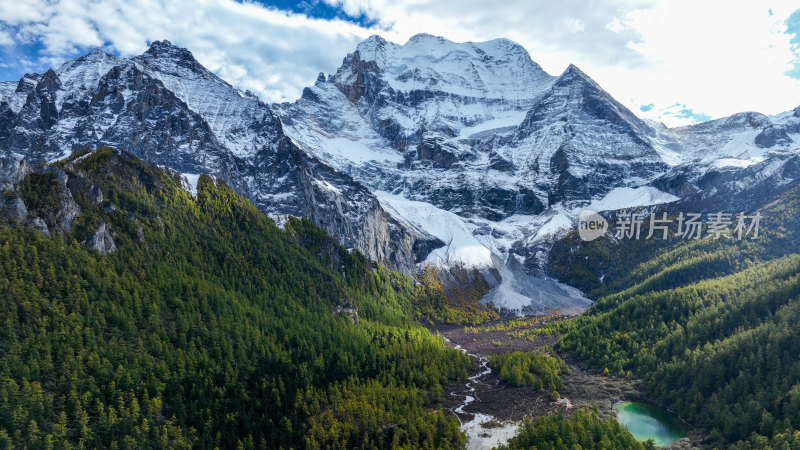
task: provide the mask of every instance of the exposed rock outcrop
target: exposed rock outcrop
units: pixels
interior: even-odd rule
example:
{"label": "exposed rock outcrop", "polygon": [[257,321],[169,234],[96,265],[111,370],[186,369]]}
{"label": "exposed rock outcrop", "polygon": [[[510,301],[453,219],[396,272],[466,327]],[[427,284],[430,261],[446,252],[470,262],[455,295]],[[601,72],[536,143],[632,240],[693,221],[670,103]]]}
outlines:
{"label": "exposed rock outcrop", "polygon": [[112,232],[109,226],[106,222],[101,222],[91,238],[87,244],[93,250],[106,254],[117,251],[117,248],[113,239]]}

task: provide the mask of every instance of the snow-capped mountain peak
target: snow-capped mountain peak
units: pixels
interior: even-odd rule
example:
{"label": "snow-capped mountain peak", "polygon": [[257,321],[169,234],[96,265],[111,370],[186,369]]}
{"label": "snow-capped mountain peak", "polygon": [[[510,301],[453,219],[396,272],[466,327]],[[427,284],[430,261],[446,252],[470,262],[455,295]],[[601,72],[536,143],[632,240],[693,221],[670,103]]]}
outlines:
{"label": "snow-capped mountain peak", "polygon": [[57,97],[57,108],[62,108],[65,101],[70,101],[79,98],[90,89],[95,86],[98,79],[110,71],[114,67],[124,64],[124,60],[122,60],[113,55],[107,53],[100,48],[96,48],[89,53],[74,60],[66,62],[59,68],[57,72],[59,79],[62,84],[62,88]]}
{"label": "snow-capped mountain peak", "polygon": [[188,49],[174,45],[167,40],[153,42],[148,49],[142,55],[132,58],[133,61],[161,73],[190,80],[194,79],[203,78],[212,80],[216,83],[225,85],[228,89],[235,90],[230,84],[215,75],[196,60],[194,56]]}
{"label": "snow-capped mountain peak", "polygon": [[[550,90],[544,95],[555,97],[564,105],[580,106],[571,109],[570,113],[575,114],[585,112],[592,115],[595,119],[607,121],[613,124],[624,124],[643,135],[649,135],[653,133],[652,129],[644,122],[599,86],[594,80],[573,64],[570,64],[554,82]],[[549,100],[539,99],[538,104],[545,103]],[[529,116],[536,109],[532,108]]]}
{"label": "snow-capped mountain peak", "polygon": [[379,36],[373,36],[360,43],[356,49],[358,60],[375,62],[377,70],[383,72],[383,78],[392,89],[401,92],[410,92],[416,90],[428,90],[462,96],[492,99],[502,99],[519,101],[532,99],[551,78],[530,57],[525,49],[512,41],[500,39],[484,42],[456,43],[441,37],[423,33],[415,35],[402,45],[389,42]]}
{"label": "snow-capped mountain peak", "polygon": [[[359,249],[373,259],[410,274],[422,264],[434,264],[444,273],[458,274],[451,282],[482,279],[495,289],[491,297],[498,305],[543,305],[543,296],[530,291],[541,281],[525,270],[537,269],[550,243],[569,229],[580,208],[607,209],[650,206],[722,186],[714,180],[728,180],[720,191],[730,196],[751,178],[766,190],[778,173],[782,187],[794,177],[800,129],[800,108],[774,116],[746,112],[703,124],[673,129],[640,119],[573,64],[556,78],[545,73],[522,46],[506,39],[460,43],[423,33],[400,45],[374,35],[359,44],[332,76],[320,75],[297,102],[270,106],[235,88],[201,65],[190,51],[166,41],[155,41],[143,55],[121,59],[98,49],[43,74],[28,74],[17,81],[0,83],[0,151],[34,161],[55,159],[76,150],[110,145],[173,168],[190,180],[206,172],[241,192],[266,213],[278,218],[293,215],[309,217],[348,247]],[[557,306],[584,305],[585,300],[563,296]],[[753,167],[743,178],[735,172],[747,164]]]}
{"label": "snow-capped mountain peak", "polygon": [[168,41],[155,41],[145,53],[131,60],[144,71],[158,79],[192,109],[204,118],[220,142],[238,157],[250,157],[275,140],[271,130],[280,128],[280,124],[266,105],[253,96],[240,91],[201,65],[187,49],[173,45]]}
{"label": "snow-capped mountain peak", "polygon": [[505,39],[482,42],[457,43],[428,34],[419,34],[401,46],[374,35],[358,45],[356,51],[348,55],[334,76],[316,81],[296,103],[275,106],[287,134],[308,150],[374,190],[386,210],[401,222],[439,238],[446,246],[431,253],[425,263],[450,270],[479,270],[484,277],[506,272],[505,262],[519,258],[535,262],[535,244],[530,239],[541,227],[550,226],[547,236],[555,236],[570,219],[562,211],[564,202],[589,202],[617,188],[636,189],[668,169],[646,137],[651,128],[606,93],[593,80],[573,65],[557,78],[545,73],[522,46]]}
{"label": "snow-capped mountain peak", "polygon": [[668,169],[648,136],[654,133],[652,129],[606,92],[593,80],[574,65],[570,65],[536,101],[528,111],[523,121],[514,131],[512,138],[497,150],[518,168],[537,173],[537,188],[547,193],[545,200],[550,205],[560,202],[592,198],[618,187],[635,187],[646,183]]}
{"label": "snow-capped mountain peak", "polygon": [[152,58],[172,59],[174,61],[194,61],[194,56],[188,49],[174,45],[168,40],[157,40],[151,43],[150,47],[146,50],[142,56],[146,56]]}
{"label": "snow-capped mountain peak", "polygon": [[375,61],[381,67],[385,66],[385,48],[388,44],[393,46],[396,44],[390,43],[380,36],[378,35],[373,35],[356,45],[356,50],[359,54],[359,57],[365,61]]}

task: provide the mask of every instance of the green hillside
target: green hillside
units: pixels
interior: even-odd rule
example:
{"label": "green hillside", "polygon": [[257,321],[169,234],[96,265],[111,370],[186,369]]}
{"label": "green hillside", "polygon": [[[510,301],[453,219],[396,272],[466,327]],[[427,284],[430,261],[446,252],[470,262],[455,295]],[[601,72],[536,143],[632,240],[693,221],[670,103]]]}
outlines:
{"label": "green hillside", "polygon": [[568,417],[561,413],[540,417],[533,422],[527,419],[520,428],[519,434],[499,449],[508,450],[538,449],[545,450],[600,449],[606,450],[619,449],[631,449],[642,450],[655,448],[651,441],[640,443],[623,427],[613,418],[602,420],[592,411],[582,409],[575,412],[572,417]]}
{"label": "green hillside", "polygon": [[[61,165],[80,211],[70,232],[43,234],[6,220],[0,230],[0,448],[165,448],[388,447],[426,448],[464,446],[457,420],[436,409],[443,382],[465,377],[472,362],[457,350],[449,349],[416,322],[413,306],[417,288],[407,279],[372,265],[357,252],[350,253],[310,223],[292,219],[281,229],[228,187],[205,176],[199,179],[196,199],[179,187],[179,179],[129,155],[106,148],[93,153],[76,155]],[[39,168],[15,190],[51,225],[60,216],[54,168]],[[86,243],[102,222],[107,223],[118,250],[107,254],[87,249]],[[102,202],[93,193],[94,186],[102,191]]]}
{"label": "green hillside", "polygon": [[[707,431],[713,444],[764,447],[800,444],[800,334],[800,256],[797,245],[800,189],[796,188],[762,209],[765,216],[760,237],[746,242],[733,239],[685,241],[605,241],[577,244],[573,235],[562,241],[561,253],[553,255],[556,271],[583,274],[573,279],[596,298],[598,302],[581,317],[550,328],[564,334],[558,347],[592,363],[597,369],[644,379],[652,398],[677,411],[686,421]],[[604,283],[598,282],[600,273],[605,275]],[[576,250],[570,254],[564,251],[570,247]]]}

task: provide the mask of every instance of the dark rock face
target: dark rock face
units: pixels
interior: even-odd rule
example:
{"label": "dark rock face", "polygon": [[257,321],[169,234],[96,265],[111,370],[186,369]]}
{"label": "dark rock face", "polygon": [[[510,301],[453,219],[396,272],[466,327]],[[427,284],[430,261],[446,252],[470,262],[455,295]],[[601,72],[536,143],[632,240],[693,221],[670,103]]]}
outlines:
{"label": "dark rock face", "polygon": [[21,198],[17,197],[5,199],[4,209],[7,210],[10,218],[13,223],[25,223],[28,217],[28,212],[27,208]]}
{"label": "dark rock face", "polygon": [[[192,111],[159,81],[133,67],[127,70],[112,70],[100,83],[101,92],[105,91],[113,93],[93,103],[92,108],[96,111],[118,111],[115,125],[105,132],[98,144],[115,146],[130,152],[142,158],[175,168],[183,172],[202,173],[212,166],[233,188],[241,188],[241,182],[235,179],[242,173],[241,162],[223,148],[208,125],[200,115]],[[122,107],[119,90],[125,88],[137,93]],[[92,148],[91,143],[82,143],[82,147]]]}
{"label": "dark rock face", "polygon": [[[35,170],[23,160],[12,157],[0,157],[0,194],[2,198],[0,202],[0,218],[13,224],[29,226],[46,234],[53,232],[65,233],[71,230],[74,222],[81,210],[73,197],[69,185],[69,178],[65,172],[53,166],[46,166]],[[47,190],[52,192],[53,197],[47,199],[48,203],[32,208],[26,202],[25,192],[21,185],[25,182],[30,184],[47,183]],[[32,175],[39,175],[39,178],[28,178]]]}
{"label": "dark rock face", "polygon": [[7,140],[12,131],[12,127],[16,119],[16,115],[11,109],[7,102],[1,100],[0,105],[0,147]]}
{"label": "dark rock face", "polygon": [[57,216],[57,228],[63,232],[69,232],[72,228],[73,223],[80,212],[80,208],[74,199],[71,191],[68,186],[68,175],[62,171],[58,169],[54,170],[58,180],[60,195],[58,208],[59,212]]}
{"label": "dark rock face", "polygon": [[422,254],[436,238],[409,230],[386,215],[374,195],[347,175],[340,172],[302,151],[287,138],[283,138],[274,152],[259,153],[255,160],[257,171],[253,173],[255,183],[263,187],[269,187],[268,192],[291,193],[292,195],[280,195],[280,207],[276,206],[270,195],[255,198],[254,202],[260,209],[309,218],[339,240],[345,247],[358,249],[374,260],[383,262],[405,273],[411,273],[414,269],[414,264],[425,257],[427,253]]}
{"label": "dark rock face", "polygon": [[794,155],[777,155],[762,162],[743,169],[725,168],[711,170],[695,181],[698,191],[692,195],[686,197],[680,204],[683,209],[692,208],[698,212],[715,212],[721,209],[730,212],[751,212],[767,204],[774,198],[794,187],[800,183],[800,156]]}
{"label": "dark rock face", "polygon": [[350,102],[357,105],[363,98],[368,103],[375,102],[378,98],[378,94],[384,85],[377,76],[380,70],[375,61],[365,61],[361,60],[359,52],[356,51],[345,58],[342,66],[334,77],[334,82],[345,95]]}
{"label": "dark rock face", "polygon": [[[4,136],[9,147],[24,149],[36,152],[48,151],[45,142],[48,133],[58,120],[59,114],[55,105],[56,101],[56,93],[60,87],[60,82],[54,71],[50,70],[42,76],[33,88],[28,91],[27,98],[23,107],[15,117],[5,112],[5,123],[7,127],[0,135]],[[26,92],[29,88],[29,81],[26,76],[20,81],[17,92]]]}
{"label": "dark rock face", "polygon": [[25,176],[32,172],[32,168],[24,160],[7,156],[0,156],[0,187],[5,190],[11,189],[15,185],[19,183]]}
{"label": "dark rock face", "polygon": [[515,167],[512,163],[495,152],[490,152],[489,157],[490,163],[489,168],[496,171],[506,173],[514,173]]}
{"label": "dark rock face", "polygon": [[698,188],[692,184],[692,179],[690,175],[690,171],[685,167],[676,167],[671,170],[657,179],[653,181],[652,185],[662,191],[682,198],[689,196],[697,192]]}
{"label": "dark rock face", "polygon": [[15,92],[22,94],[27,94],[34,90],[42,76],[36,73],[27,73],[18,81]]}
{"label": "dark rock face", "polygon": [[790,144],[794,142],[789,136],[784,127],[774,125],[770,125],[762,130],[755,138],[754,143],[761,148],[768,148],[773,146]]}
{"label": "dark rock face", "polygon": [[452,151],[447,149],[447,145],[443,148],[439,140],[432,139],[428,140],[424,140],[416,146],[416,159],[424,164],[426,163],[435,168],[444,169],[450,169],[457,163],[458,159]]}
{"label": "dark rock face", "polygon": [[49,229],[46,223],[42,218],[38,217],[34,217],[30,222],[32,228],[48,236],[50,233]]}
{"label": "dark rock face", "polygon": [[[48,164],[38,164],[32,168],[22,160],[11,158],[0,158],[0,193],[3,199],[0,203],[0,223],[27,227],[46,235],[57,234],[65,234],[71,232],[75,221],[82,214],[82,210],[74,196],[78,197],[83,202],[87,200],[103,207],[104,202],[102,192],[91,180],[83,168],[76,168],[71,160],[60,165]],[[116,159],[109,164],[116,167],[104,167],[105,172],[97,176],[113,174],[110,178],[127,187],[137,184],[147,189],[147,185],[140,182],[151,176],[147,171],[140,170],[146,164],[127,153],[116,152],[110,157]],[[81,245],[104,254],[115,252],[117,248],[114,238],[116,234],[107,222],[103,221],[82,240]],[[137,224],[140,242],[144,240],[142,227]],[[106,203],[106,211],[111,212],[117,209],[111,204]],[[151,165],[147,170],[154,171],[158,170]],[[136,223],[136,218],[130,215],[129,219]],[[120,169],[125,171],[114,172]]]}

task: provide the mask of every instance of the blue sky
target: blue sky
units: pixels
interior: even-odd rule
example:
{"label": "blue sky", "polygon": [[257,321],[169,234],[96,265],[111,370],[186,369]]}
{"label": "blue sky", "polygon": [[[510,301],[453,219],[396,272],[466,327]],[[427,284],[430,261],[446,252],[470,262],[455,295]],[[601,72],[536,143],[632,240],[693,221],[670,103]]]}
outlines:
{"label": "blue sky", "polygon": [[[787,26],[787,30],[786,32],[792,36],[791,41],[791,45],[793,45],[796,50],[800,47],[800,10],[796,10],[790,15],[786,22]],[[793,67],[786,73],[794,78],[800,78],[800,56],[799,56],[794,59]]]}
{"label": "blue sky", "polygon": [[10,46],[9,45],[0,47],[0,80],[14,80],[20,78],[22,74],[28,71],[40,71],[50,66],[46,63],[38,61],[43,46],[39,43],[33,43],[31,44],[21,44]]}
{"label": "blue sky", "polygon": [[269,8],[301,14],[314,18],[329,20],[334,19],[339,19],[353,23],[367,28],[375,25],[377,21],[369,18],[365,13],[349,14],[343,10],[340,4],[330,4],[320,0],[308,0],[300,2],[286,1],[274,1],[270,2],[264,1],[257,2]]}
{"label": "blue sky", "polygon": [[589,8],[584,0],[511,0],[501,3],[482,0],[416,0],[412,3],[386,0],[328,0],[239,2],[232,0],[45,0],[0,0],[0,79],[15,80],[28,71],[43,71],[98,47],[125,58],[143,52],[152,41],[164,38],[191,50],[200,62],[236,86],[253,91],[266,101],[292,101],[300,95],[303,87],[312,84],[319,72],[332,73],[361,40],[375,33],[400,44],[416,33],[427,32],[459,42],[488,40],[503,36],[520,43],[547,72],[557,75],[573,62],[619,100],[642,117],[664,121],[670,125],[681,125],[749,110],[773,114],[800,106],[800,0],[768,0],[757,2],[732,2],[720,0],[617,0],[593,1]]}

